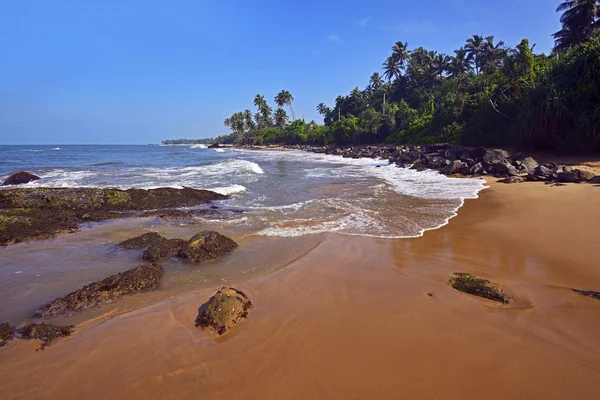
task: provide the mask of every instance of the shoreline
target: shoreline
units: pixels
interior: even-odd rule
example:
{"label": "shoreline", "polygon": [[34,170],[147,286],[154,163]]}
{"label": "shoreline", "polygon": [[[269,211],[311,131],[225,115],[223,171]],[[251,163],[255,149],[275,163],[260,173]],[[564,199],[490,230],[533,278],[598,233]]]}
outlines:
{"label": "shoreline", "polygon": [[[3,361],[0,372],[5,379],[8,398],[16,394],[45,398],[85,396],[121,398],[187,398],[198,392],[209,398],[327,398],[338,397],[363,398],[374,395],[392,398],[399,392],[411,398],[478,398],[481,392],[491,399],[593,398],[600,387],[600,341],[596,338],[600,322],[600,302],[571,292],[570,288],[599,290],[600,276],[592,250],[600,248],[591,220],[600,221],[600,211],[594,205],[594,185],[570,185],[559,190],[543,184],[505,185],[489,182],[491,188],[481,192],[479,200],[468,200],[447,225],[415,239],[381,239],[330,234],[320,245],[284,269],[249,280],[240,286],[256,305],[249,318],[224,337],[214,338],[192,326],[197,309],[214,291],[203,290],[114,317],[36,354],[33,343],[19,342],[0,350]],[[452,290],[447,284],[447,277],[454,272],[471,272],[500,283],[515,299],[506,307]]]}

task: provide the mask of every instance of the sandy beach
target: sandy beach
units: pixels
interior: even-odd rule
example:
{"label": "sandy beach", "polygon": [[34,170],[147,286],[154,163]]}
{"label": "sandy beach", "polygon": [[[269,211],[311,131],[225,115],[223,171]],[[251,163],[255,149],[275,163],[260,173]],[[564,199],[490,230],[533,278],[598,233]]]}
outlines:
{"label": "sandy beach", "polygon": [[[247,319],[223,337],[215,338],[193,326],[198,309],[215,291],[204,290],[79,328],[78,333],[37,353],[34,342],[15,341],[0,351],[0,370],[4,399],[40,398],[183,399],[192,398],[221,399],[363,399],[367,398],[454,399],[596,399],[600,388],[600,302],[571,292],[571,288],[600,290],[600,273],[597,257],[600,244],[596,230],[600,219],[597,197],[600,187],[587,184],[553,187],[540,183],[505,185],[492,182],[477,200],[469,200],[448,225],[416,239],[386,239],[330,234],[318,247],[283,270],[250,280],[241,286],[256,306]],[[470,272],[501,284],[515,300],[504,306],[455,291],[446,282],[452,272]]]}

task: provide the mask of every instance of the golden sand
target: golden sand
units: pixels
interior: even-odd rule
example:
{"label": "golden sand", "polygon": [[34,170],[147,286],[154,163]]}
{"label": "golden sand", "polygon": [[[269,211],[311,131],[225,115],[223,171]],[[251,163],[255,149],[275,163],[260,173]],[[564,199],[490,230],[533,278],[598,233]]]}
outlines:
{"label": "golden sand", "polygon": [[[0,373],[3,399],[88,399],[475,399],[597,399],[600,394],[600,301],[572,293],[571,288],[600,290],[600,187],[591,185],[550,186],[539,183],[508,185],[494,183],[475,200],[469,200],[448,225],[417,239],[381,239],[330,234],[316,249],[284,269],[249,281],[239,287],[251,297],[255,307],[248,319],[222,337],[215,338],[193,326],[198,308],[215,290],[198,292],[118,316],[56,344],[41,352],[35,352],[36,344],[16,341],[0,351]],[[470,272],[499,283],[515,299],[506,306],[458,292],[446,284],[452,272]]]}

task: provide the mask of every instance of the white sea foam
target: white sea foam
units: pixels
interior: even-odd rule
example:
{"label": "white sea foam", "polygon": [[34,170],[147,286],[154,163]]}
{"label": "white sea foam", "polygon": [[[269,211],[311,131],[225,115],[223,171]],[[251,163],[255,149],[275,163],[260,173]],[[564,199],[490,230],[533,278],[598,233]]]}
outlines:
{"label": "white sea foam", "polygon": [[225,152],[225,150],[220,148],[213,149],[217,152]]}
{"label": "white sea foam", "polygon": [[224,187],[210,188],[206,189],[223,195],[229,195],[244,192],[248,189],[247,188],[241,185],[235,184],[230,186]]}
{"label": "white sea foam", "polygon": [[204,144],[195,144],[190,147],[192,149],[205,149],[208,147]]}
{"label": "white sea foam", "polygon": [[52,148],[49,150],[56,150],[54,151],[58,150],[62,150],[61,149],[60,147],[55,147],[57,148]]}

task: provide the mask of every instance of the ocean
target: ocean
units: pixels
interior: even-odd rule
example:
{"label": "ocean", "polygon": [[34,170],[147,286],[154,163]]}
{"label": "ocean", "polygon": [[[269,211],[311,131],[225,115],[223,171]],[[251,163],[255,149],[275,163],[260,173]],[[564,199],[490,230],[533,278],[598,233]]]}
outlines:
{"label": "ocean", "polygon": [[[317,246],[327,233],[370,236],[386,239],[418,237],[447,223],[467,199],[475,198],[485,186],[484,180],[467,178],[449,178],[432,171],[419,172],[390,165],[386,160],[347,159],[337,156],[294,151],[226,149],[210,149],[203,146],[91,146],[58,145],[54,146],[0,146],[0,180],[21,169],[36,174],[43,179],[19,187],[103,187],[130,188],[185,187],[213,190],[231,197],[216,204],[223,213],[199,218],[193,221],[166,221],[153,218],[140,218],[85,225],[79,232],[44,241],[23,243],[0,248],[0,321],[20,322],[42,304],[90,282],[138,265],[139,252],[118,250],[114,245],[120,241],[151,230],[159,231],[169,237],[188,238],[201,229],[212,229],[232,237],[242,245],[231,256],[203,266],[191,266],[176,260],[165,260],[165,282],[159,293],[141,296],[136,302],[150,302],[197,287],[236,282],[281,268]],[[105,307],[100,312],[115,312],[117,308]],[[141,305],[128,303],[127,308]]]}

